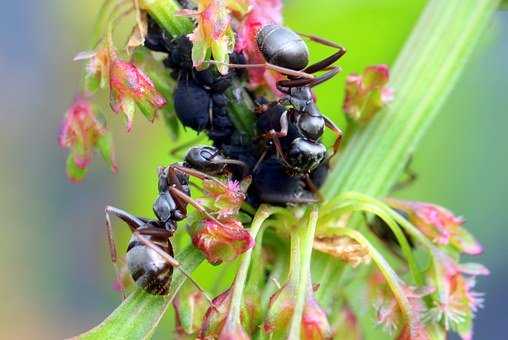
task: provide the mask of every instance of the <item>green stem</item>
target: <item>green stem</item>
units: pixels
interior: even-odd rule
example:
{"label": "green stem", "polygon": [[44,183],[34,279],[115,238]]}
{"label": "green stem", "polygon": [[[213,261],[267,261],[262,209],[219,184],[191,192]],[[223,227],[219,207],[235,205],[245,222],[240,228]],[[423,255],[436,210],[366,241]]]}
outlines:
{"label": "green stem", "polygon": [[390,85],[395,91],[395,100],[385,109],[377,115],[370,124],[356,133],[339,159],[338,166],[330,173],[330,179],[324,187],[324,194],[329,199],[335,197],[339,192],[354,191],[361,192],[376,197],[386,195],[402,173],[407,160],[435,117],[458,78],[481,33],[499,4],[499,0],[430,0],[411,36],[392,69],[392,77]]}
{"label": "green stem", "polygon": [[314,237],[316,229],[318,217],[318,209],[314,206],[310,212],[307,226],[300,227],[298,234],[301,234],[300,259],[300,270],[298,283],[296,289],[295,306],[291,321],[288,339],[300,339],[300,334],[302,318],[307,295],[310,278],[310,267],[313,247]]}
{"label": "green stem", "polygon": [[[232,290],[232,298],[228,314],[225,325],[232,325],[240,323],[240,317],[242,298],[246,280],[248,271],[250,265],[253,249],[250,249],[242,255],[239,269],[236,276]],[[263,223],[272,213],[271,209],[267,205],[262,205],[258,210],[252,222],[250,229],[250,235],[255,239]],[[257,240],[257,246],[261,246],[261,240]]]}
{"label": "green stem", "polygon": [[188,34],[192,32],[194,27],[192,20],[188,17],[176,15],[181,8],[177,2],[173,0],[140,0],[140,8],[145,10],[163,27],[173,36],[179,36]]}

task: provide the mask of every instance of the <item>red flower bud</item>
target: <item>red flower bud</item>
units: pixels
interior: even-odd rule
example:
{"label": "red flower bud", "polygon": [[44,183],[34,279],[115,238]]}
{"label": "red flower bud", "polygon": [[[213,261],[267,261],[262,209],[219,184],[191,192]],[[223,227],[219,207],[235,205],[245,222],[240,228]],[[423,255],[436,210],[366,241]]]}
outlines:
{"label": "red flower bud", "polygon": [[84,96],[78,96],[67,111],[60,131],[58,140],[61,147],[70,149],[70,153],[67,161],[67,174],[71,180],[76,181],[83,179],[86,173],[86,168],[92,161],[94,151],[97,149],[101,152],[103,157],[111,166],[113,172],[117,170],[112,149],[111,136],[101,122],[98,120],[90,102]]}
{"label": "red flower bud", "polygon": [[461,226],[464,224],[464,219],[456,216],[448,210],[442,207],[429,203],[409,201],[404,201],[393,199],[388,199],[387,202],[392,208],[400,210],[407,214],[409,221],[413,224],[424,234],[437,245],[451,245],[459,251],[472,255],[477,255],[484,251],[482,247],[470,233]]}
{"label": "red flower bud", "polygon": [[387,65],[377,65],[366,68],[362,75],[352,74],[347,78],[346,87],[346,93],[343,108],[350,119],[356,122],[366,123],[389,102],[393,99],[393,91],[387,85],[389,78],[389,70]]}
{"label": "red flower bud", "polygon": [[248,232],[239,221],[231,218],[221,220],[222,226],[212,220],[206,219],[195,223],[188,228],[191,235],[193,244],[203,252],[209,262],[213,264],[219,264],[224,261],[229,261],[233,260],[238,256],[254,246],[255,242]]}

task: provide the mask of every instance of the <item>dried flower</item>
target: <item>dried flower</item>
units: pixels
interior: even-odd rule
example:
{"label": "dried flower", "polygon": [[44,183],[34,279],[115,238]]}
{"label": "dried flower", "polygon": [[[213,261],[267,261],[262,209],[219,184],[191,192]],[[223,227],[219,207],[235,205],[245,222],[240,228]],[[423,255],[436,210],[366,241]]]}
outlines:
{"label": "dried flower", "polygon": [[483,248],[469,232],[462,227],[464,223],[464,219],[456,216],[448,210],[442,207],[429,203],[388,199],[387,202],[393,208],[398,209],[406,213],[410,222],[415,225],[418,229],[437,245],[451,245],[456,249],[461,252],[472,255],[477,255],[481,253]]}
{"label": "dried flower", "polygon": [[370,257],[368,249],[349,237],[345,236],[336,236],[334,237],[317,237],[314,241],[314,249],[318,250],[338,258],[343,261],[349,263],[353,268],[363,263],[367,265],[370,261]]}
{"label": "dried flower", "polygon": [[178,294],[173,301],[173,306],[175,310],[176,326],[176,330],[180,338],[187,336],[194,335],[200,330],[202,321],[204,317],[209,305],[202,291],[195,290],[191,285],[186,284],[179,290]]}
{"label": "dried flower", "polygon": [[209,262],[213,264],[219,264],[225,261],[229,261],[233,260],[238,256],[254,246],[255,242],[254,240],[240,222],[232,218],[220,220],[221,226],[215,221],[208,219],[196,222],[189,226],[189,231],[194,245],[203,252]]}
{"label": "dried flower", "polygon": [[373,116],[385,106],[389,102],[393,99],[393,90],[387,86],[389,79],[389,69],[387,65],[377,65],[368,67],[365,69],[362,75],[354,74],[349,75],[346,82],[346,93],[343,108],[347,115],[352,121],[364,124],[371,120]]}
{"label": "dried flower", "polygon": [[111,166],[113,173],[117,170],[112,147],[111,136],[102,123],[98,120],[91,104],[87,98],[83,96],[78,96],[67,111],[59,134],[59,143],[61,147],[70,149],[70,153],[67,160],[67,174],[72,181],[78,181],[84,178],[87,166],[91,163],[94,151],[99,150],[105,160]]}
{"label": "dried flower", "polygon": [[[257,43],[257,33],[262,27],[268,24],[282,24],[282,0],[251,0],[252,5],[251,9],[241,22],[237,31],[238,37],[237,43],[235,47],[236,51],[244,53],[248,62],[252,64],[257,64],[265,62],[264,58],[259,49]],[[283,75],[277,72],[261,68],[248,69],[249,77],[249,83],[252,88],[256,88],[262,86],[266,86],[279,96],[280,92],[276,88],[276,82],[284,78]]]}
{"label": "dried flower", "polygon": [[[196,17],[197,25],[193,33],[188,36],[193,43],[192,54],[193,65],[198,68],[202,67],[205,61],[208,52],[210,49],[214,60],[220,63],[229,63],[229,53],[233,52],[235,38],[230,23],[229,11],[224,0],[198,0],[198,11],[185,9],[180,11],[181,15],[191,16]],[[222,64],[218,64],[218,69],[222,74],[226,74],[228,70],[227,66]]]}

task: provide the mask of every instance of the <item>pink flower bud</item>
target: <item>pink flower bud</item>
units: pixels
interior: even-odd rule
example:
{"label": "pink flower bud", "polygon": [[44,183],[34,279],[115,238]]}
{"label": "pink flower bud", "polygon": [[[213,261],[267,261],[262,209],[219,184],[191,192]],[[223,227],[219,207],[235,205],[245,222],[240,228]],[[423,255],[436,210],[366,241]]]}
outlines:
{"label": "pink flower bud", "polygon": [[84,96],[78,96],[67,111],[59,133],[58,141],[61,147],[70,149],[70,153],[67,162],[67,173],[70,179],[74,181],[78,181],[84,178],[87,166],[91,163],[95,149],[101,152],[103,157],[111,166],[113,173],[117,169],[113,154],[110,135],[102,123],[98,120],[90,102]]}
{"label": "pink flower bud", "polygon": [[389,71],[388,66],[384,65],[369,66],[365,69],[362,75],[352,74],[347,78],[346,87],[346,94],[343,106],[344,111],[353,122],[366,123],[389,102],[393,99],[393,91],[387,86],[389,79]]}
{"label": "pink flower bud", "polygon": [[409,221],[413,224],[424,234],[437,245],[451,245],[459,251],[472,255],[479,255],[484,249],[478,242],[469,232],[462,227],[464,223],[464,219],[455,215],[445,208],[429,203],[409,201],[404,201],[393,199],[388,199],[387,202],[392,208],[400,210],[407,214]]}
{"label": "pink flower bud", "polygon": [[208,208],[214,211],[217,211],[219,218],[231,217],[237,214],[245,198],[244,190],[238,181],[228,181],[225,187],[220,185],[215,181],[209,180],[203,180],[203,188],[206,195],[212,199]]}
{"label": "pink flower bud", "polygon": [[175,310],[176,326],[176,330],[180,338],[183,337],[197,334],[201,327],[202,322],[209,305],[202,291],[195,290],[192,286],[187,284],[182,287],[173,301],[173,306]]}
{"label": "pink flower bud", "polygon": [[[207,55],[210,50],[215,61],[222,63],[229,63],[229,54],[233,51],[235,36],[230,24],[230,18],[229,11],[224,0],[198,0],[198,10],[182,10],[179,14],[195,17],[197,24],[196,28],[189,38],[193,42],[192,55],[193,65],[198,68],[202,67]],[[218,71],[224,74],[228,71],[227,66],[218,64]]]}
{"label": "pink flower bud", "polygon": [[109,68],[110,94],[110,103],[114,113],[123,112],[127,118],[127,129],[131,131],[133,117],[136,106],[140,109],[145,116],[151,121],[155,118],[157,110],[162,108],[166,103],[165,99],[156,89],[153,83],[146,74],[141,71],[136,65],[112,57]]}
{"label": "pink flower bud", "polygon": [[221,220],[222,226],[212,220],[207,219],[197,222],[189,227],[189,231],[191,235],[193,244],[203,252],[209,262],[213,264],[219,264],[225,261],[232,261],[238,256],[254,246],[255,242],[248,232],[239,221],[231,218]]}

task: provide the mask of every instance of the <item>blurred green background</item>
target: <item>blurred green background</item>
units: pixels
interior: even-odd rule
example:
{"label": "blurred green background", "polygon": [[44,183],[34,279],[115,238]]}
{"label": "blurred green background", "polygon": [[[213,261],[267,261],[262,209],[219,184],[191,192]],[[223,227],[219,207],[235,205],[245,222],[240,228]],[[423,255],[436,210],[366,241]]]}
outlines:
{"label": "blurred green background", "polygon": [[[113,176],[101,161],[94,162],[90,175],[83,184],[69,184],[64,173],[65,154],[57,147],[56,136],[62,115],[75,93],[79,81],[80,65],[71,61],[73,56],[87,46],[99,0],[4,1],[1,12],[0,85],[0,187],[0,217],[3,223],[0,241],[0,339],[50,339],[68,337],[90,328],[104,318],[121,300],[111,288],[113,273],[106,249],[103,228],[103,208],[108,203],[139,214],[151,216],[151,205],[156,191],[155,172],[157,165],[168,163],[167,150],[172,147],[162,124],[151,125],[137,115],[132,133],[126,134],[122,119],[112,117],[120,172]],[[504,252],[508,197],[508,163],[506,146],[508,69],[508,14],[499,12],[492,20],[458,84],[415,155],[413,166],[420,176],[417,183],[400,196],[439,203],[466,217],[470,228],[487,248],[481,260],[493,271],[490,277],[479,282],[479,290],[486,292],[486,308],[479,313],[475,329],[477,339],[503,339],[508,318],[508,272]],[[421,0],[286,0],[285,22],[298,31],[314,33],[339,42],[349,49],[341,64],[346,74],[376,63],[392,63],[426,1]],[[344,74],[317,89],[320,109],[340,123],[344,78]],[[315,60],[331,52],[314,44],[311,48]],[[169,338],[167,324],[157,337]],[[227,276],[220,282],[225,286],[231,282]]]}

